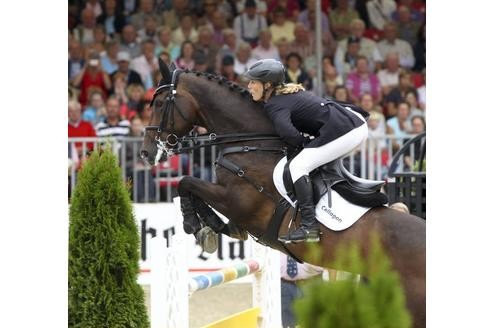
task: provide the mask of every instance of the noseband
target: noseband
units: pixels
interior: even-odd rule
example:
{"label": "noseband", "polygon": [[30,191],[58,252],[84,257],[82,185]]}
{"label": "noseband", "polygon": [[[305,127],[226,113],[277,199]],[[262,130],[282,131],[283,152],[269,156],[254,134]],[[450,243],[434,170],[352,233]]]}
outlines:
{"label": "noseband", "polygon": [[[161,119],[159,125],[152,125],[145,127],[145,131],[152,130],[156,130],[157,133],[154,140],[157,142],[157,148],[158,150],[155,162],[157,162],[165,151],[169,156],[173,154],[173,147],[179,143],[179,139],[175,132],[175,123],[174,114],[176,110],[185,121],[190,122],[189,120],[176,104],[176,97],[177,91],[176,89],[178,82],[179,75],[184,71],[181,69],[174,69],[172,76],[171,84],[165,84],[158,87],[155,91],[150,106],[153,106],[156,97],[161,93],[168,90],[170,91],[161,110]],[[168,132],[165,140],[161,140],[161,136],[162,132]],[[166,128],[167,124],[170,119],[170,129]]]}

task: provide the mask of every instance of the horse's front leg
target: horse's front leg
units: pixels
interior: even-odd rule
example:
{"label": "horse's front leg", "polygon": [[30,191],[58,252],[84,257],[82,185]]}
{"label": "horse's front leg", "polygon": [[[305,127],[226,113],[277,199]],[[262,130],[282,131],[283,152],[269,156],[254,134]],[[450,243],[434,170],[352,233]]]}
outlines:
{"label": "horse's front leg", "polygon": [[[191,205],[199,216],[201,221],[206,225],[212,228],[215,233],[222,233],[230,237],[243,240],[247,239],[247,233],[239,230],[229,219],[229,224],[225,224],[212,209],[208,205],[219,211],[225,211],[229,205],[227,199],[228,192],[226,188],[220,185],[211,183],[197,178],[186,176],[180,181],[178,188],[178,192],[181,197],[181,203],[184,198],[186,203]],[[189,218],[196,218],[196,216],[189,216]],[[185,222],[184,225],[185,226],[190,224]],[[183,217],[186,221],[186,216]]]}
{"label": "horse's front leg", "polygon": [[219,204],[226,193],[224,187],[192,177],[186,176],[180,182],[178,188],[178,193],[181,199],[181,209],[183,216],[183,228],[186,233],[194,235],[198,243],[206,252],[211,253],[215,252],[218,247],[218,238],[217,233],[228,233],[227,227],[224,223],[202,199],[206,200],[214,206],[213,204]]}

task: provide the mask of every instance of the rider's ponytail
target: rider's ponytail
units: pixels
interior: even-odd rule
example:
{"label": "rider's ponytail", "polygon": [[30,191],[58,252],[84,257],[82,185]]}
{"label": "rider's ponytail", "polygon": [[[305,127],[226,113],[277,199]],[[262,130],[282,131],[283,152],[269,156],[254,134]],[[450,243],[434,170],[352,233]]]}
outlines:
{"label": "rider's ponytail", "polygon": [[303,91],[306,89],[301,85],[303,84],[290,83],[286,83],[288,84],[282,84],[276,87],[275,90],[275,94],[277,95],[284,94],[288,94],[295,93],[299,91]]}

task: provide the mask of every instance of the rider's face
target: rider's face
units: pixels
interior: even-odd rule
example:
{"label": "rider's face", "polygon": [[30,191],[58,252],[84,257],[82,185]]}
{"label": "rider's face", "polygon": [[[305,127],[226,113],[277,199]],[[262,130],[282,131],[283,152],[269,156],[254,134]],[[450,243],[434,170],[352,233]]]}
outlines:
{"label": "rider's face", "polygon": [[248,89],[251,94],[254,101],[258,101],[261,100],[263,93],[263,85],[260,81],[250,80],[248,84]]}

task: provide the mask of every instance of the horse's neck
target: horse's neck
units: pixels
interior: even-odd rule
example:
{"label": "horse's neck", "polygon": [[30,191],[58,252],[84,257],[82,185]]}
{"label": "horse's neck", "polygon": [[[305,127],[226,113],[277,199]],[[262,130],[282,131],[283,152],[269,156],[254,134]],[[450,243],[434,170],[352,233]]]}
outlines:
{"label": "horse's neck", "polygon": [[273,125],[261,107],[253,102],[248,96],[241,96],[239,92],[230,90],[225,85],[221,85],[215,80],[208,80],[204,77],[193,76],[188,74],[186,77],[189,81],[187,89],[198,102],[200,112],[206,121],[205,123],[208,130],[217,134],[236,133],[255,133],[276,134]]}

